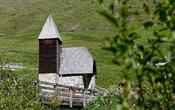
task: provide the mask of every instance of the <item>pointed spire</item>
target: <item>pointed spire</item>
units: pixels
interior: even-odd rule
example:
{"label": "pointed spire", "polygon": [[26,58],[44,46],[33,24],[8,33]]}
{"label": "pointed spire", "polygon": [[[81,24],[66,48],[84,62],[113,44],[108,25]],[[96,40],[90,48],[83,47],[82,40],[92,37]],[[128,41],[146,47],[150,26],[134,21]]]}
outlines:
{"label": "pointed spire", "polygon": [[59,39],[62,43],[62,40],[58,31],[57,27],[51,14],[50,14],[47,19],[44,25],[40,34],[38,38],[39,40],[44,39]]}

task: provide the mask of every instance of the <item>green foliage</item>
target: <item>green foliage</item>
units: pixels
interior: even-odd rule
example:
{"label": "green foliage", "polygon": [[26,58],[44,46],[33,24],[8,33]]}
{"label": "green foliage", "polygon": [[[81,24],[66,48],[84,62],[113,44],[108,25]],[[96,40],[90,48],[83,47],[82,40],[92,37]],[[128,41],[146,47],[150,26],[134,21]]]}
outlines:
{"label": "green foliage", "polygon": [[[158,110],[160,109],[165,110],[174,109],[175,105],[174,94],[175,90],[174,85],[175,81],[174,72],[175,72],[174,65],[174,31],[174,27],[175,15],[174,17],[175,8],[174,1],[170,0],[154,1],[155,5],[154,10],[151,11],[148,3],[151,3],[151,1],[143,4],[143,8],[150,18],[144,20],[143,24],[139,23],[129,27],[130,18],[132,15],[128,7],[128,0],[114,0],[117,5],[117,9],[111,8],[111,5],[115,6],[114,1],[108,8],[104,8],[103,2],[100,3],[103,9],[100,13],[114,25],[116,29],[115,33],[116,33],[112,40],[109,40],[108,48],[115,55],[114,62],[121,67],[121,72],[126,77],[124,77],[122,97],[114,96],[115,100],[111,99],[111,94],[105,97],[108,101],[104,101],[104,95],[100,97],[96,102],[89,106],[92,110],[93,108],[106,110],[110,109],[114,109],[109,107],[116,105],[115,109],[142,109],[151,109]],[[138,42],[143,36],[135,27],[142,28],[140,27],[144,26],[144,31],[149,31],[153,35],[150,37],[146,37],[145,44]],[[129,74],[135,74],[135,81],[129,79]],[[137,93],[132,97],[131,92]],[[121,98],[121,101],[117,102],[116,101]],[[115,94],[115,92],[111,93]],[[112,104],[110,103],[115,102]]]}
{"label": "green foliage", "polygon": [[[100,7],[96,4],[91,3],[91,0],[51,0],[26,0],[0,0],[0,33],[6,33],[6,35],[0,37],[0,55],[5,56],[9,59],[10,62],[16,62],[23,63],[24,68],[20,73],[21,76],[28,77],[33,76],[37,79],[38,63],[38,45],[37,36],[41,30],[42,26],[46,19],[50,10],[53,15],[64,43],[63,46],[66,47],[78,47],[80,46],[87,47],[92,54],[95,59],[97,63],[98,78],[97,79],[97,85],[106,88],[114,84],[124,77],[120,72],[120,67],[116,67],[111,61],[113,57],[112,53],[106,50],[103,50],[104,45],[103,41],[106,36],[111,36],[115,35],[114,29],[108,23],[104,22],[104,18],[97,16],[96,12]],[[128,4],[135,7],[128,8],[135,14],[138,9],[141,14],[143,10],[141,6],[143,1],[134,0],[130,0]],[[140,17],[135,16],[131,18],[132,22],[131,25],[138,21],[138,20],[143,19],[147,16],[143,15]],[[110,0],[104,0],[106,6]],[[109,73],[111,75],[105,75]],[[113,7],[111,4],[111,9]],[[137,28],[137,26],[134,27]]]}
{"label": "green foliage", "polygon": [[40,103],[39,98],[38,94],[37,96],[38,91],[38,87],[37,89],[34,85],[31,85],[31,80],[29,79],[20,79],[13,73],[9,71],[2,69],[0,72],[0,85],[1,83],[0,92],[0,108],[7,110],[11,110],[13,109],[20,110],[31,109],[35,110],[44,109],[44,106]]}
{"label": "green foliage", "polygon": [[[0,0],[0,15],[1,13],[0,22],[0,33],[12,34],[17,33],[19,34],[29,32],[36,30],[39,32],[38,30],[40,30],[47,17],[49,13],[53,14],[60,31],[69,32],[80,32],[91,33],[95,30],[99,32],[99,34],[101,30],[104,30],[104,32],[108,32],[109,31],[105,31],[110,27],[103,23],[101,18],[95,14],[95,10],[99,8],[95,6],[97,5],[91,3],[91,0],[77,0],[79,1],[72,0],[66,1],[68,0],[51,0],[53,1],[47,0],[30,0],[26,1],[22,0],[14,0],[16,1],[9,0],[3,1],[5,0]],[[100,28],[104,27],[107,26],[108,28]]]}
{"label": "green foliage", "polygon": [[104,96],[99,97],[95,100],[92,102],[91,103],[87,108],[84,109],[86,110],[120,110],[121,108],[121,107],[120,103],[122,102],[122,98],[121,94],[117,93],[120,92],[115,88],[117,87],[111,87],[111,89],[107,91],[104,91],[106,92],[102,95]]}
{"label": "green foliage", "polygon": [[39,89],[38,85],[33,84],[32,81],[37,79],[30,77],[20,77],[18,72],[14,72],[10,70],[7,68],[5,69],[2,65],[6,64],[7,62],[4,58],[0,58],[0,64],[1,62],[0,69],[0,105],[0,109],[5,110],[40,110],[51,109],[55,107],[56,106],[57,108],[60,103],[60,101],[58,97],[55,97],[50,101],[49,102],[51,106],[47,106],[42,103],[41,100],[42,100],[39,94],[40,89]]}
{"label": "green foliage", "polygon": [[[0,56],[6,57],[12,62],[19,62],[24,64],[24,69],[19,71],[15,74],[20,80],[21,86],[21,90],[26,85],[22,85],[23,81],[28,81],[23,84],[30,84],[30,81],[37,78],[38,62],[38,53],[37,36],[48,14],[51,11],[55,18],[64,41],[64,47],[77,46],[84,46],[88,48],[97,62],[97,68],[98,72],[97,85],[103,87],[109,87],[124,78],[122,77],[129,77],[129,74],[121,74],[130,71],[130,74],[136,76],[133,74],[133,70],[125,70],[119,66],[114,65],[111,61],[113,57],[112,53],[106,50],[102,50],[101,47],[103,46],[102,42],[105,36],[111,36],[115,34],[114,29],[109,26],[109,25],[104,23],[102,18],[96,15],[96,11],[99,7],[97,5],[91,4],[91,2],[87,0],[52,0],[54,1],[46,0],[0,0],[0,32],[14,35],[0,36]],[[133,7],[126,6],[132,12],[128,12],[130,19],[128,19],[133,21],[130,24],[134,24],[139,19],[144,19],[147,17],[143,13],[141,5],[142,1],[134,0],[129,0],[129,5]],[[105,15],[111,19],[118,18],[118,13],[116,13],[115,17],[111,16],[118,8],[112,3],[109,8],[105,9],[106,13],[102,12],[100,13]],[[127,21],[128,34],[138,29],[138,25],[133,26],[128,24]],[[142,16],[136,17],[135,15],[132,19],[131,13],[142,14]],[[98,0],[102,3],[105,2],[109,2],[109,0]],[[6,99],[2,98],[2,100],[9,100],[6,102],[10,102],[10,96]],[[16,89],[12,91],[16,92],[13,97],[17,97]],[[37,91],[37,89],[30,85],[27,85],[32,88]],[[122,20],[119,20],[119,27],[120,27]],[[118,101],[118,98],[113,98],[113,103],[115,99]],[[145,26],[150,27],[149,23]],[[38,106],[41,104],[36,102]],[[29,108],[33,105],[29,104]],[[25,94],[22,94],[24,99]],[[137,10],[140,12],[134,12]],[[138,32],[144,32],[139,30]],[[112,26],[117,26],[116,24]],[[11,72],[6,72],[11,74]],[[22,109],[27,109],[26,107]],[[105,8],[105,5],[102,6]],[[108,9],[110,10],[108,13]],[[15,35],[12,33],[16,33]],[[129,27],[132,26],[132,28]]]}

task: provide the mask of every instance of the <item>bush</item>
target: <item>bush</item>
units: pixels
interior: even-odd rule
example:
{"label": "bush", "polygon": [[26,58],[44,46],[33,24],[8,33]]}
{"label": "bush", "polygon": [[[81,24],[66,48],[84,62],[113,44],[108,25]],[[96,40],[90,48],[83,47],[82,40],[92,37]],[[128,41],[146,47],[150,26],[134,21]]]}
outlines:
{"label": "bush", "polygon": [[58,97],[54,97],[49,103],[49,105],[45,105],[41,100],[42,99],[40,95],[39,96],[40,89],[38,85],[39,84],[34,84],[31,82],[37,79],[30,77],[22,77],[20,76],[22,73],[15,72],[10,70],[7,68],[6,69],[1,66],[8,62],[7,60],[0,58],[0,65],[1,63],[0,70],[0,109],[5,110],[41,110],[58,108],[60,103],[60,101]]}
{"label": "bush", "polygon": [[[174,42],[175,28],[175,18],[174,14],[175,10],[175,1],[171,0],[153,1],[146,1],[143,5],[144,10],[149,17],[146,20],[130,25],[130,17],[134,14],[130,12],[128,4],[128,0],[115,0],[107,7],[104,5],[103,0],[97,0],[100,5],[101,5],[102,9],[99,13],[103,16],[116,28],[115,35],[112,39],[110,38],[108,39],[106,44],[108,45],[107,49],[111,51],[115,55],[114,62],[115,64],[122,68],[121,72],[125,77],[123,85],[123,90],[122,95],[115,95],[117,91],[114,91],[106,96],[100,96],[97,101],[88,107],[86,108],[97,109],[102,109],[106,110],[113,109],[152,109],[157,110],[161,109],[166,110],[175,108],[174,92],[175,88],[174,86],[175,80],[174,57],[175,47]],[[136,76],[134,80],[131,80],[128,76],[132,75]],[[154,8],[150,9],[149,4],[155,4]],[[149,32],[150,36],[146,36],[141,33]],[[130,92],[135,92],[136,94],[132,96]],[[144,38],[144,42],[142,41]]]}

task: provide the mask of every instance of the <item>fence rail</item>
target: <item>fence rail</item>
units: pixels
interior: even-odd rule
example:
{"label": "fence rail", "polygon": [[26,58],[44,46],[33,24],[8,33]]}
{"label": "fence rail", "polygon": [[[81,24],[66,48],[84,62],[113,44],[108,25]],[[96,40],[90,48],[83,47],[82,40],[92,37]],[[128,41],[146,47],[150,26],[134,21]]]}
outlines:
{"label": "fence rail", "polygon": [[74,106],[80,106],[85,107],[87,103],[88,103],[92,100],[98,96],[98,91],[94,89],[86,89],[72,86],[62,85],[60,84],[47,82],[39,81],[39,84],[41,88],[41,90],[49,90],[51,92],[56,91],[60,94],[57,95],[60,95],[62,101],[62,105],[67,105],[72,108]]}
{"label": "fence rail", "polygon": [[14,71],[15,70],[22,69],[23,68],[23,64],[22,63],[8,62],[9,63],[4,63],[0,64],[0,67],[4,69],[9,69]]}

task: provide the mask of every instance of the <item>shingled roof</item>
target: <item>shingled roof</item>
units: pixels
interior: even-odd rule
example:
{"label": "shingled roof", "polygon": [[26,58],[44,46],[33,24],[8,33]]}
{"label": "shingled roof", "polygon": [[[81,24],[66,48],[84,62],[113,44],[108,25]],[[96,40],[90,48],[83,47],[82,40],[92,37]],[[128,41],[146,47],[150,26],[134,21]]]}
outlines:
{"label": "shingled roof", "polygon": [[62,43],[62,40],[59,33],[56,25],[52,16],[53,15],[49,15],[44,25],[44,27],[43,27],[41,32],[38,38],[39,40],[44,39],[59,39]]}
{"label": "shingled roof", "polygon": [[94,61],[92,57],[87,48],[83,47],[74,47],[72,48],[63,48],[62,50],[60,66],[60,72],[59,74],[67,75],[70,74],[89,74],[93,73],[93,65]]}

